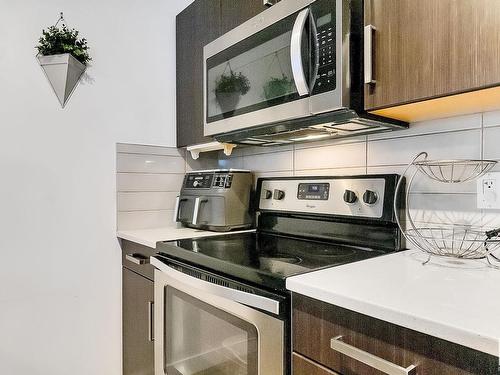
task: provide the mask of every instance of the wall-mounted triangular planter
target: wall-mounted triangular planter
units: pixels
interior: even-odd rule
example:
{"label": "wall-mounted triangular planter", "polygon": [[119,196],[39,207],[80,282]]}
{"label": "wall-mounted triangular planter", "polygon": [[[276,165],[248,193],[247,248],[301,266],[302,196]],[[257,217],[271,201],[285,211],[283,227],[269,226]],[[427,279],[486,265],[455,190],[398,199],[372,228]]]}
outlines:
{"label": "wall-mounted triangular planter", "polygon": [[86,68],[86,66],[81,63],[70,54],[58,54],[60,55],[38,56],[39,62],[63,109],[77,85]]}

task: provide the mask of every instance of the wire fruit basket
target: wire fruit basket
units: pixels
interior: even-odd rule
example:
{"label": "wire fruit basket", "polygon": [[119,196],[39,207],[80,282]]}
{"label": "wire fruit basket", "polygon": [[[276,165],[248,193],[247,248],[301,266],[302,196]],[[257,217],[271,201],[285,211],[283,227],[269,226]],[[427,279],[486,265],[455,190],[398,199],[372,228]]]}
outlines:
{"label": "wire fruit basket", "polygon": [[[500,266],[500,259],[493,253],[500,248],[500,228],[487,228],[468,224],[452,223],[426,223],[417,225],[414,220],[410,211],[410,193],[416,177],[419,173],[433,180],[441,183],[456,184],[475,180],[489,171],[496,165],[497,161],[485,160],[428,160],[427,152],[421,152],[408,165],[403,174],[408,180],[405,198],[406,216],[409,227],[405,228],[396,216],[398,225],[408,242],[429,255],[428,262],[432,256],[450,257],[464,259],[487,259],[490,265],[496,267]],[[396,190],[396,197],[401,190],[404,178],[400,178]],[[394,199],[394,209],[397,213],[397,199]]]}

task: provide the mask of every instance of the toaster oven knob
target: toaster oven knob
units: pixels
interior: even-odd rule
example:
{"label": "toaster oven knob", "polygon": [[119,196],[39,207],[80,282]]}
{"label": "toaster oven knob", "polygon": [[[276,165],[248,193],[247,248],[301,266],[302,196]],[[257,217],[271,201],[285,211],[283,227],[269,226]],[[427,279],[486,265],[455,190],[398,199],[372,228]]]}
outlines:
{"label": "toaster oven knob", "polygon": [[345,190],[343,197],[344,201],[349,204],[352,204],[356,202],[358,198],[355,192],[350,190]]}
{"label": "toaster oven knob", "polygon": [[285,192],[281,190],[277,189],[274,190],[273,198],[276,200],[282,200],[285,196]]}
{"label": "toaster oven knob", "polygon": [[194,181],[193,183],[193,187],[197,187],[199,185],[199,181]]}
{"label": "toaster oven knob", "polygon": [[270,190],[265,190],[264,193],[264,199],[271,199],[273,195],[273,192]]}
{"label": "toaster oven knob", "polygon": [[370,190],[366,190],[364,194],[363,195],[363,199],[364,203],[369,204],[367,205],[372,205],[376,203],[378,199],[376,192]]}

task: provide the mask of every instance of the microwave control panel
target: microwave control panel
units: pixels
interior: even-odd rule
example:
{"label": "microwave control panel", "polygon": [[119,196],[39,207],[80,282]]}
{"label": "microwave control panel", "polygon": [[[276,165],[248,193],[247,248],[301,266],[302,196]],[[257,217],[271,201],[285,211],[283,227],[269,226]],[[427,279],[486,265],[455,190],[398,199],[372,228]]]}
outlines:
{"label": "microwave control panel", "polygon": [[313,94],[331,91],[336,89],[337,74],[336,69],[336,22],[335,1],[324,0],[315,2],[311,5],[313,16],[314,14],[316,29],[316,52],[318,55],[315,60],[317,73],[315,79],[315,84],[313,90]]}

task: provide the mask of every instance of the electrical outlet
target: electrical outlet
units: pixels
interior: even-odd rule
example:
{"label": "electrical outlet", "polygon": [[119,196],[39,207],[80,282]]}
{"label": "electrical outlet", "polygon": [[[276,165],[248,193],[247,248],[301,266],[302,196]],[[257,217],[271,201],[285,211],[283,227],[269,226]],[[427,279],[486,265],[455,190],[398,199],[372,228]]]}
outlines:
{"label": "electrical outlet", "polygon": [[500,179],[500,172],[493,172],[486,174],[477,180],[477,207],[481,209],[500,209],[500,193],[499,189]]}

